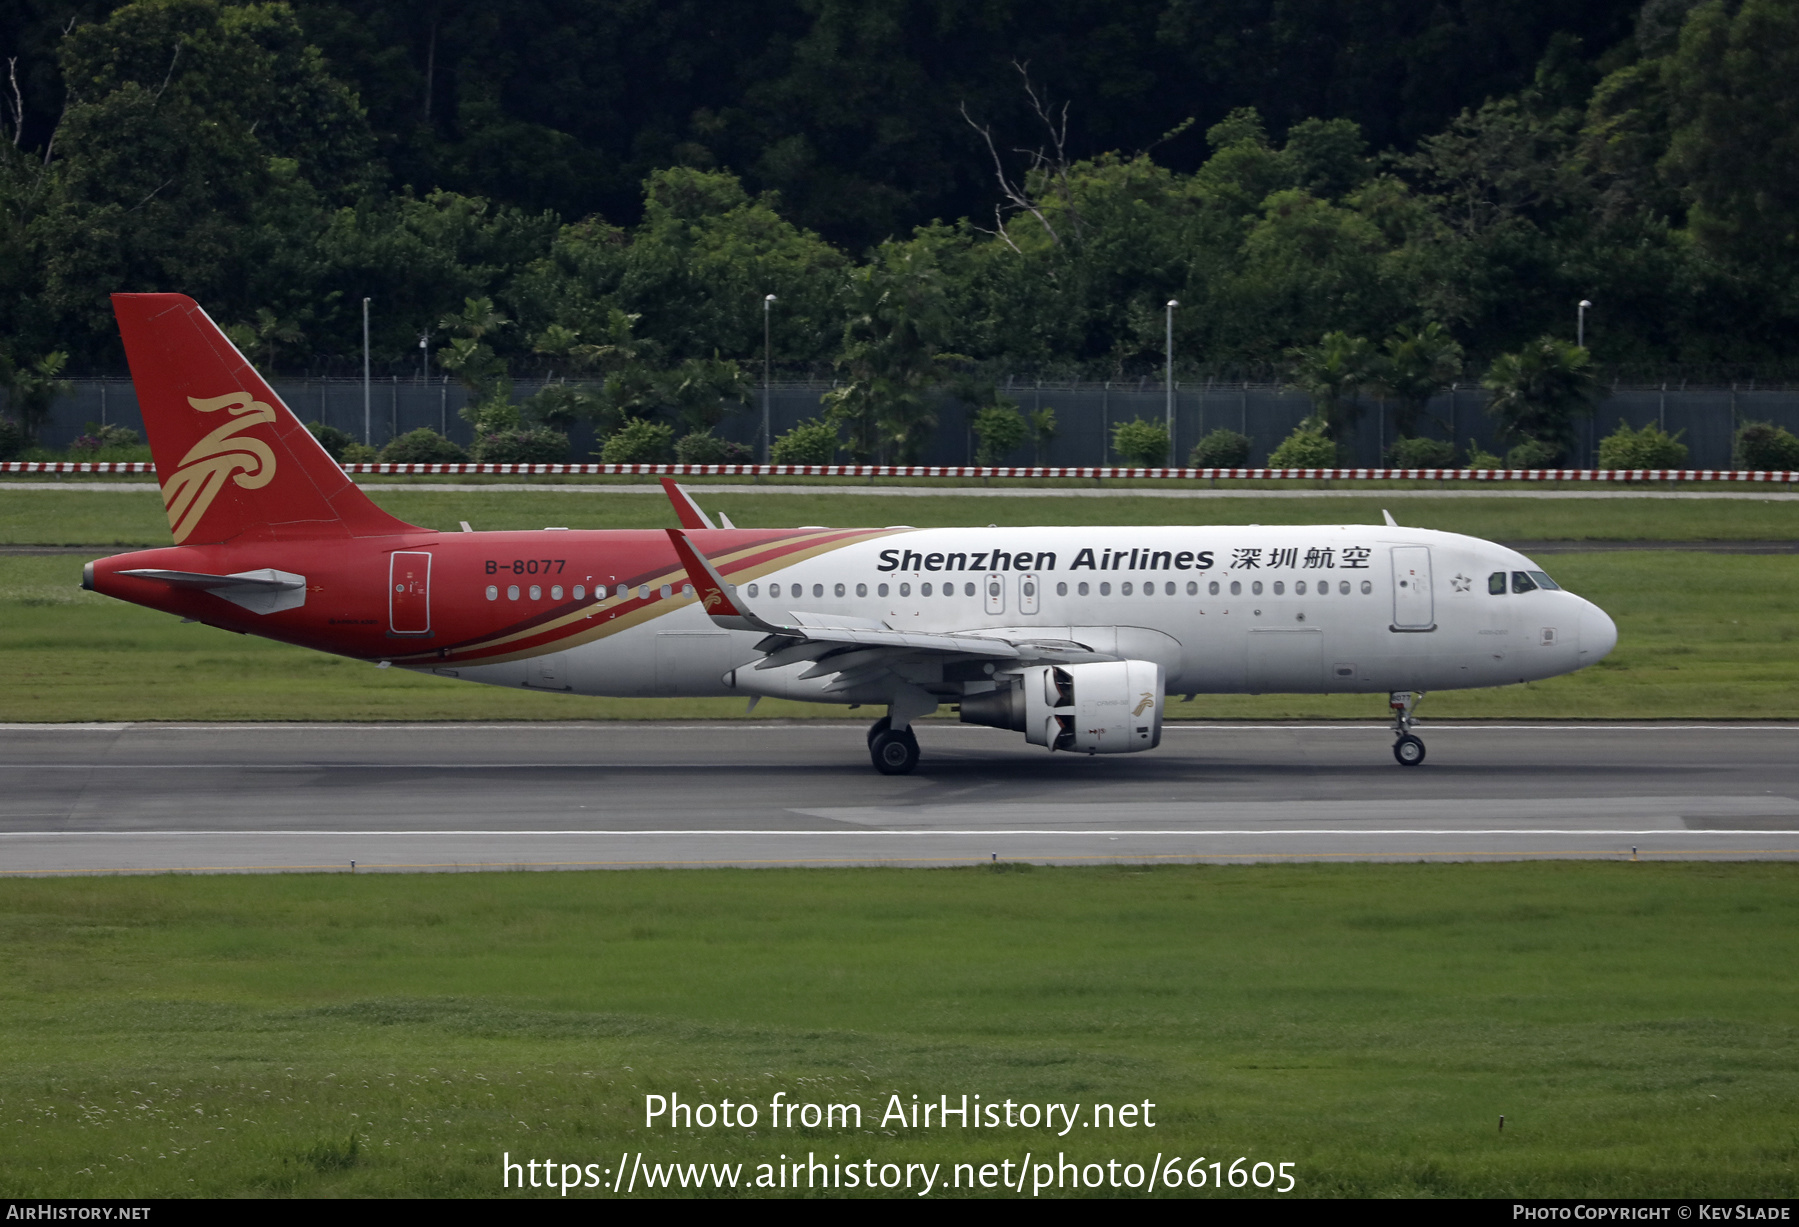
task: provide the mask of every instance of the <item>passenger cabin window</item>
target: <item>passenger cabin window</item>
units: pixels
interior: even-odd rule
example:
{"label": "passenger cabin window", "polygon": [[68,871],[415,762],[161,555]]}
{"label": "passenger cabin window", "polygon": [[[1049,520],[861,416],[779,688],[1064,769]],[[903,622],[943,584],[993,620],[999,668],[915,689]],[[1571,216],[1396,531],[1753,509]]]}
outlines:
{"label": "passenger cabin window", "polygon": [[1081,596],[1085,596],[1089,595],[1089,584],[1084,581],[1077,584],[1077,595]]}
{"label": "passenger cabin window", "polygon": [[759,592],[758,584],[752,583],[747,586],[747,595],[752,598],[757,597]]}
{"label": "passenger cabin window", "polygon": [[880,583],[877,588],[877,595],[881,597],[887,597],[889,594],[889,585],[885,583]]}
{"label": "passenger cabin window", "polygon": [[1521,571],[1513,571],[1512,576],[1512,592],[1516,594],[1535,590],[1538,586],[1528,573]]}
{"label": "passenger cabin window", "polygon": [[1490,595],[1504,595],[1506,591],[1507,578],[1505,572],[1501,571],[1490,574],[1488,586]]}
{"label": "passenger cabin window", "polygon": [[1066,582],[1057,582],[1056,592],[1058,596],[1066,596],[1068,592],[1068,586]]}
{"label": "passenger cabin window", "polygon": [[860,598],[867,596],[867,585],[864,583],[858,583],[856,586],[856,596]]}

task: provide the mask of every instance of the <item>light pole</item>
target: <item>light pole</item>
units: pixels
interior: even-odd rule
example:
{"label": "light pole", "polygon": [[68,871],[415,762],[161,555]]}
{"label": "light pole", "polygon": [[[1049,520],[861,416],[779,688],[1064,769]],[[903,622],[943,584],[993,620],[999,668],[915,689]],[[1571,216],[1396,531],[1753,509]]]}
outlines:
{"label": "light pole", "polygon": [[371,446],[370,370],[369,315],[371,299],[365,296],[362,301],[364,356],[363,370],[364,412],[364,446]]}
{"label": "light pole", "polygon": [[429,381],[429,353],[428,346],[430,336],[428,329],[419,339],[418,346],[421,350],[422,372],[422,381],[426,386]]}
{"label": "light pole", "polygon": [[763,299],[765,344],[764,361],[764,377],[762,393],[762,463],[770,464],[772,447],[770,399],[771,365],[771,310],[777,295],[770,293]]}
{"label": "light pole", "polygon": [[1166,432],[1168,436],[1168,463],[1171,468],[1175,463],[1175,404],[1172,365],[1173,350],[1172,311],[1180,305],[1177,300],[1171,298],[1166,304],[1165,385],[1166,401]]}
{"label": "light pole", "polygon": [[1591,301],[1583,299],[1578,304],[1577,327],[1577,347],[1584,348],[1584,320],[1586,312],[1592,307]]}

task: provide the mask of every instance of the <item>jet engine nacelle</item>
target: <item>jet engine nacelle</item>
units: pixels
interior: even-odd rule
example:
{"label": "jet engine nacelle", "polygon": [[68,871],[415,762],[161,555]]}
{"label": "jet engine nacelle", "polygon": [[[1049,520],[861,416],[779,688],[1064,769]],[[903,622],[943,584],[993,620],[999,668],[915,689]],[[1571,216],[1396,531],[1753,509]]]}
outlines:
{"label": "jet engine nacelle", "polygon": [[1165,676],[1160,665],[1148,661],[1128,660],[1059,666],[1037,666],[1023,669],[1014,684],[1003,689],[964,696],[961,705],[961,722],[1021,731],[1030,743],[1058,750],[1092,753],[1127,753],[1155,748],[1161,739]]}

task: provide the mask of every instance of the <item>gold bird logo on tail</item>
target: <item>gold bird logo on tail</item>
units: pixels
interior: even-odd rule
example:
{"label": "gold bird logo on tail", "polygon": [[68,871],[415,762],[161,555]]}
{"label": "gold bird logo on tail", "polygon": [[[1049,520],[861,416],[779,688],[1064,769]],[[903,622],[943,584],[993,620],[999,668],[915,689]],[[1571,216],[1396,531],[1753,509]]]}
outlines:
{"label": "gold bird logo on tail", "polygon": [[245,490],[266,487],[276,474],[276,458],[270,445],[255,437],[233,438],[251,425],[276,422],[275,409],[242,391],[212,398],[187,398],[191,407],[205,414],[228,408],[234,418],[212,431],[190,449],[164,487],[165,506],[175,544],[182,544],[192,534],[229,477]]}

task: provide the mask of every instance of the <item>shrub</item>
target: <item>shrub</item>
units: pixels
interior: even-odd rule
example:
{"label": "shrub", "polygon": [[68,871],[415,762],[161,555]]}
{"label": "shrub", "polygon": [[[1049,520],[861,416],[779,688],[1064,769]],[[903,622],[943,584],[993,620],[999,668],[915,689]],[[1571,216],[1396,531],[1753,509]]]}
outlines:
{"label": "shrub", "polygon": [[1760,471],[1786,471],[1799,470],[1799,439],[1784,428],[1768,423],[1751,422],[1744,425],[1736,434],[1733,452],[1733,462],[1736,468]]}
{"label": "shrub", "polygon": [[1193,448],[1189,457],[1189,466],[1203,468],[1220,468],[1241,467],[1247,464],[1252,446],[1250,437],[1236,431],[1220,428],[1207,433]]}
{"label": "shrub", "polygon": [[345,462],[345,449],[357,443],[350,433],[315,420],[307,424],[308,430],[332,458],[340,463]]}
{"label": "shrub", "polygon": [[8,461],[18,458],[27,445],[27,437],[22,427],[10,417],[0,417],[0,462]]}
{"label": "shrub", "polygon": [[371,446],[354,441],[343,446],[341,455],[338,459],[340,464],[367,463],[374,463],[378,457],[378,452]]}
{"label": "shrub", "polygon": [[1139,418],[1113,426],[1113,450],[1120,459],[1145,467],[1155,467],[1167,463],[1170,445],[1168,433],[1162,425]]}
{"label": "shrub", "polygon": [[414,463],[423,464],[464,462],[467,458],[463,448],[430,428],[420,428],[392,439],[379,452],[380,461],[388,463]]}
{"label": "shrub", "polygon": [[981,408],[974,418],[972,428],[979,441],[974,461],[980,465],[994,465],[1021,445],[1029,431],[1029,426],[1014,403],[1002,399],[995,403]]}
{"label": "shrub", "polygon": [[1514,469],[1538,469],[1552,467],[1561,454],[1561,449],[1555,444],[1528,438],[1509,450],[1506,457],[1506,467]]}
{"label": "shrub", "polygon": [[77,437],[70,445],[71,453],[99,454],[102,450],[132,448],[139,446],[141,438],[135,430],[114,425],[104,425],[92,422],[87,422],[82,435]]}
{"label": "shrub", "polygon": [[1323,419],[1312,416],[1301,422],[1290,436],[1269,455],[1268,466],[1274,468],[1325,468],[1335,466],[1337,458],[1336,443],[1326,434]]}
{"label": "shrub", "polygon": [[1682,467],[1687,460],[1688,448],[1677,440],[1684,430],[1670,436],[1655,423],[1647,423],[1638,431],[1633,431],[1620,419],[1619,429],[1599,442],[1598,465],[1603,469],[1669,469]]}
{"label": "shrub", "polygon": [[566,434],[544,427],[537,427],[493,432],[478,437],[471,451],[471,460],[482,463],[511,463],[515,464],[562,463],[569,458],[569,439]]}
{"label": "shrub", "polygon": [[599,454],[603,462],[616,464],[631,463],[660,463],[669,460],[673,442],[673,428],[664,424],[638,419],[629,422],[605,441]]}
{"label": "shrub", "polygon": [[1501,457],[1482,448],[1470,439],[1463,468],[1474,470],[1493,470],[1505,467]]}
{"label": "shrub", "polygon": [[800,422],[773,442],[770,459],[776,464],[799,465],[819,465],[832,463],[839,446],[839,438],[835,424],[819,419]]}
{"label": "shrub", "polygon": [[1394,467],[1409,469],[1447,468],[1453,466],[1455,461],[1455,447],[1453,442],[1417,437],[1399,439],[1389,449],[1389,458]]}
{"label": "shrub", "polygon": [[708,431],[695,431],[679,439],[674,446],[675,460],[685,464],[746,464],[755,462],[750,448],[743,444],[716,438]]}

